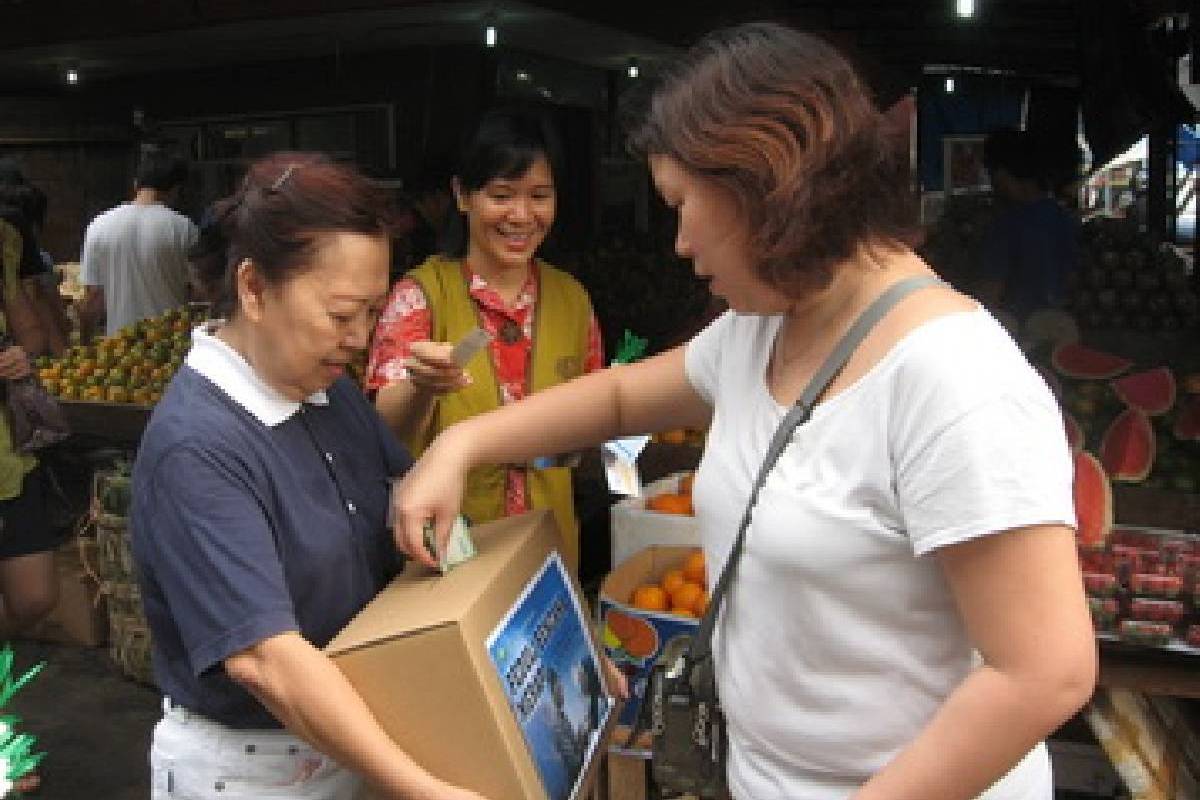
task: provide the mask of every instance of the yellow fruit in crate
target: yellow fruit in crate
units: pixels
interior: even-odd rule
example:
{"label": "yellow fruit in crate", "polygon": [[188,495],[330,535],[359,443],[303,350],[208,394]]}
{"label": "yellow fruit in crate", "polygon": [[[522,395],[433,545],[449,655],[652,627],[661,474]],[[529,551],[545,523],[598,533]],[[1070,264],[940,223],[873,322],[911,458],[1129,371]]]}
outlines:
{"label": "yellow fruit in crate", "polygon": [[103,401],[105,398],[105,391],[104,387],[98,386],[88,386],[83,390],[82,399],[89,401]]}
{"label": "yellow fruit in crate", "polygon": [[54,378],[47,378],[39,377],[40,382],[45,390],[52,395],[57,395],[59,390],[59,380]]}
{"label": "yellow fruit in crate", "polygon": [[132,402],[139,405],[151,405],[151,391],[146,388],[135,388],[130,394],[131,403]]}
{"label": "yellow fruit in crate", "polygon": [[124,386],[109,386],[106,391],[106,398],[109,402],[116,403],[127,403],[130,399],[130,390]]}
{"label": "yellow fruit in crate", "polygon": [[79,399],[79,390],[77,386],[69,383],[63,382],[59,386],[58,396],[62,399],[67,400],[72,400]]}
{"label": "yellow fruit in crate", "polygon": [[621,646],[621,639],[615,634],[610,626],[606,624],[603,631],[602,640],[605,647],[611,649],[615,649]]}

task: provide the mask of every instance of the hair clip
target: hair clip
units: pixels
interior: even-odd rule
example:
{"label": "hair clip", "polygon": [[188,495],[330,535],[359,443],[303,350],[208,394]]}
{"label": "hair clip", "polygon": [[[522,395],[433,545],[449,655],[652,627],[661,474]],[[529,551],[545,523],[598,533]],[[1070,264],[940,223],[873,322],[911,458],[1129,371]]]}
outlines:
{"label": "hair clip", "polygon": [[296,163],[291,163],[286,168],[271,186],[268,190],[273,193],[279,192],[295,171],[300,165]]}

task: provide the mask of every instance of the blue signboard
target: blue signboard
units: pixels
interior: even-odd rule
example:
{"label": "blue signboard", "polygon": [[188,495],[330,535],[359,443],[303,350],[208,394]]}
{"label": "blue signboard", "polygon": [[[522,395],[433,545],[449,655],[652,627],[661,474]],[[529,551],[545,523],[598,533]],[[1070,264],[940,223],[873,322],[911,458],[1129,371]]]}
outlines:
{"label": "blue signboard", "polygon": [[587,618],[579,604],[559,555],[552,553],[487,640],[487,649],[550,800],[574,800],[580,792],[581,784],[614,704],[601,679],[599,660],[587,627]]}

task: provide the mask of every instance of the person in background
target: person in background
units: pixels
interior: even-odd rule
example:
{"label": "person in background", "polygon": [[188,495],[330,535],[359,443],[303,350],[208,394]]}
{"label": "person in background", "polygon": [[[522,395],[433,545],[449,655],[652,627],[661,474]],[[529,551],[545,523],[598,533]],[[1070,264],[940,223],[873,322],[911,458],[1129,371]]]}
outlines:
{"label": "person in background", "polygon": [[[6,640],[30,629],[52,612],[58,602],[59,586],[53,555],[62,540],[51,523],[52,481],[48,468],[32,455],[16,452],[8,415],[0,413],[0,640]],[[35,269],[32,254],[37,251],[27,247],[22,231],[30,231],[29,222],[21,216],[21,203],[9,202],[22,196],[12,190],[26,186],[19,170],[0,161],[0,267],[5,275],[19,274],[23,268]],[[5,338],[0,347],[0,408],[9,382],[27,378],[32,372],[29,354],[20,346],[8,339],[8,324],[2,303],[5,282],[0,282],[0,332]],[[19,792],[33,792],[41,785],[40,775],[31,774],[22,778],[13,789]]]}
{"label": "person in background", "polygon": [[676,250],[731,308],[681,349],[572,380],[449,427],[428,447],[395,494],[397,539],[414,559],[433,563],[421,539],[429,520],[442,547],[471,471],[485,464],[519,463],[629,435],[683,426],[710,429],[692,493],[710,581],[721,574],[769,442],[787,413],[855,320],[888,290],[912,279],[928,282],[891,309],[866,336],[787,445],[763,486],[713,639],[715,672],[729,737],[728,784],[736,800],[1049,800],[1054,786],[1044,739],[1090,699],[1096,676],[1096,647],[1073,536],[1072,460],[1054,396],[997,321],[974,300],[935,280],[934,272],[905,243],[915,217],[904,158],[889,146],[879,112],[847,59],[814,35],[760,22],[709,34],[666,77],[631,136],[634,150],[647,155],[655,187],[678,216]]}
{"label": "person in background", "polygon": [[411,461],[344,370],[355,353],[363,349],[388,292],[389,208],[385,197],[357,171],[314,154],[278,153],[251,165],[238,191],[219,202],[194,254],[196,276],[226,318],[194,330],[189,355],[154,411],[139,447],[133,475],[132,548],[152,642],[155,680],[165,696],[163,717],[153,731],[150,756],[154,800],[282,797],[291,800],[354,800],[365,796],[364,781],[387,800],[481,800],[477,794],[448,785],[422,768],[391,741],[355,690],[322,649],[396,574],[401,563],[386,523],[391,482]]}
{"label": "person in background", "polygon": [[1047,153],[1027,132],[1003,130],[990,133],[985,143],[984,158],[1000,210],[982,242],[980,298],[988,307],[1012,313],[1021,324],[1036,310],[1061,308],[1067,296],[1067,279],[1079,264],[1079,221],[1052,195]]}
{"label": "person in background", "polygon": [[[49,514],[49,475],[35,456],[16,452],[7,413],[0,413],[0,640],[5,640],[33,626],[53,610],[58,600],[58,584],[53,555],[62,538],[53,531]],[[7,338],[7,321],[0,302],[0,333],[6,336],[0,347],[0,409],[8,382],[22,379],[31,374],[30,354]],[[5,273],[19,269],[12,261],[25,251],[19,230],[30,227],[25,221],[18,228],[5,216],[0,222],[0,258]],[[8,187],[0,184],[0,198]],[[5,288],[0,283],[0,299]]]}
{"label": "person in background", "polygon": [[197,228],[187,217],[174,210],[188,176],[187,165],[181,160],[156,149],[143,154],[137,173],[134,199],[98,215],[86,229],[81,260],[80,282],[85,286],[85,294],[80,310],[80,320],[84,342],[90,338],[102,317],[105,321],[105,334],[110,335],[143,319],[155,317],[188,301],[188,276],[187,253],[197,240]]}
{"label": "person in background", "polygon": [[[457,422],[603,367],[603,349],[599,327],[586,291],[572,276],[534,257],[555,220],[558,147],[546,119],[518,111],[493,111],[486,115],[464,149],[452,186],[460,223],[447,255],[434,255],[396,284],[375,332],[365,383],[382,418],[416,454],[437,434]],[[538,508],[552,508],[564,540],[564,559],[573,572],[578,570],[578,527],[573,505],[571,469],[557,456],[539,461],[482,467],[471,474],[464,512],[473,522],[484,522]],[[452,346],[479,325],[491,336],[490,345],[463,370],[451,360]]]}

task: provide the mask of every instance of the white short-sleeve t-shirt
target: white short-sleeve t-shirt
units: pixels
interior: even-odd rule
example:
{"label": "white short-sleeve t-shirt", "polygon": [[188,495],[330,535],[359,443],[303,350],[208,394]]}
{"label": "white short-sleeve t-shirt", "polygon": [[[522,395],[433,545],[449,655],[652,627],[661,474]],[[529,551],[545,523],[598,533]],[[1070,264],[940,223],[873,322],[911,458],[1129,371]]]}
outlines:
{"label": "white short-sleeve t-shirt", "polygon": [[106,309],[106,334],[111,335],[127,325],[159,315],[188,301],[189,268],[187,252],[198,240],[198,229],[188,218],[160,203],[140,204],[130,202],[113,208],[96,217],[87,228],[81,259],[80,282],[85,285],[103,287]]}
{"label": "white short-sleeve t-shirt", "polygon": [[[1003,329],[985,310],[936,317],[905,336],[865,376],[814,409],[811,419],[798,429],[763,487],[715,642],[720,696],[730,724],[730,787],[738,800],[822,800],[846,797],[913,740],[972,667],[973,648],[931,550],[1021,526],[1043,523],[1074,525],[1072,464],[1058,407],[1050,391]],[[729,313],[714,322],[687,345],[685,370],[692,385],[715,409],[708,442],[696,479],[695,506],[712,580],[728,556],[749,492],[773,433],[787,411],[768,393],[766,366],[782,318]],[[1048,759],[1041,745],[986,795],[997,800],[1048,800],[1053,793]]]}

